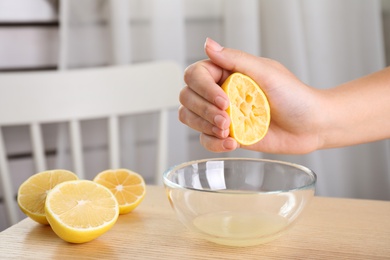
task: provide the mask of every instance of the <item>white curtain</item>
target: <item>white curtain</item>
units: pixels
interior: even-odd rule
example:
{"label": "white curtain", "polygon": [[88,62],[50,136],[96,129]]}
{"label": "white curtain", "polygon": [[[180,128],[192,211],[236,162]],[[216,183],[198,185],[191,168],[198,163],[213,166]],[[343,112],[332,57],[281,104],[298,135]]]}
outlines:
{"label": "white curtain", "polygon": [[[262,47],[261,55],[279,60],[305,82],[317,88],[328,88],[378,70],[385,66],[385,55],[383,37],[381,1],[353,0],[286,1],[280,0],[267,1],[263,0],[260,7]],[[283,156],[273,155],[268,157],[302,163],[314,169],[318,175],[318,195],[381,199],[390,199],[390,193],[389,142],[385,141],[351,147],[315,152],[311,154],[302,156]]]}
{"label": "white curtain", "polygon": [[[132,63],[160,59],[170,59],[176,61],[184,67],[192,62],[205,58],[202,48],[206,36],[212,37],[226,46],[241,49],[250,53],[275,59],[281,62],[306,83],[317,88],[329,88],[380,69],[385,66],[385,50],[383,36],[381,0],[178,0],[114,0],[110,1],[88,0],[66,0],[70,2],[68,13],[69,31],[67,61],[69,67],[101,66],[118,63]],[[206,152],[199,144],[196,133],[183,127],[177,120],[177,116],[174,111],[171,116],[171,123],[175,128],[172,134],[173,147],[169,153],[171,163],[213,156],[246,156],[270,158],[300,163],[313,169],[318,175],[318,195],[375,199],[390,199],[390,148],[388,140],[344,148],[320,151],[301,156],[272,155],[245,151],[237,151],[224,155]],[[141,124],[137,131],[147,135]],[[137,164],[146,164],[137,160]]]}

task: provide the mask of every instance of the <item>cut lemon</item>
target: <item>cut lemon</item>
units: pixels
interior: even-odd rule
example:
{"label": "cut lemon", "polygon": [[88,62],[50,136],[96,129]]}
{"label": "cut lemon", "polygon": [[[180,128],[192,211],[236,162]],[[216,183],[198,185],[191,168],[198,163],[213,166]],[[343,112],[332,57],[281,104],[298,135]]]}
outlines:
{"label": "cut lemon", "polygon": [[225,81],[222,85],[222,88],[228,96],[230,103],[227,112],[231,119],[230,132],[230,136],[234,138],[237,142],[243,145],[250,145],[258,142],[266,135],[270,122],[270,107],[266,96],[257,84],[249,77],[240,73],[232,73]]}
{"label": "cut lemon", "polygon": [[118,169],[114,170],[110,169],[102,172],[97,175],[94,179],[94,181],[103,185],[109,189],[115,196],[119,204],[120,214],[125,214],[130,212],[136,208],[140,204],[144,197],[146,192],[146,188],[144,180],[141,175],[138,174],[127,169]]}
{"label": "cut lemon", "polygon": [[117,201],[111,192],[105,187],[95,182],[87,180],[78,180],[60,183],[48,193],[45,206],[45,210],[47,218],[53,230],[59,237],[68,242],[75,243],[82,243],[90,241],[98,237],[108,231],[117,221],[119,214],[119,209]]}
{"label": "cut lemon", "polygon": [[47,225],[49,224],[46,218],[44,207],[47,193],[54,187],[58,184],[67,181],[76,180],[78,179],[77,175],[71,172],[66,170],[56,169],[57,170],[52,170],[40,172],[33,175],[24,182],[21,185],[18,190],[17,201],[20,208],[27,216],[39,223]]}

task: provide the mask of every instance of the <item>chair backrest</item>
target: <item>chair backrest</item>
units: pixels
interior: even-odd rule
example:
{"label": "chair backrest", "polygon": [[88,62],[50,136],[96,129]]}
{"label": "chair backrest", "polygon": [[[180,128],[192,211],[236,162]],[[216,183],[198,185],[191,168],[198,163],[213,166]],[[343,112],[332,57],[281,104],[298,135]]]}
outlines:
{"label": "chair backrest", "polygon": [[108,137],[110,168],[120,168],[120,148],[118,117],[128,115],[150,112],[160,112],[158,146],[155,178],[157,183],[161,184],[161,174],[167,168],[168,138],[168,110],[179,106],[178,96],[182,83],[181,71],[177,63],[161,61],[131,65],[110,67],[79,69],[64,71],[11,73],[0,74],[0,178],[9,224],[17,223],[18,219],[17,214],[18,210],[15,200],[16,193],[13,189],[2,130],[3,126],[29,125],[31,134],[32,150],[37,173],[46,169],[46,164],[44,146],[42,140],[41,124],[45,123],[68,122],[74,172],[84,179],[84,168],[82,143],[80,131],[80,122],[84,120],[104,118],[108,118]]}

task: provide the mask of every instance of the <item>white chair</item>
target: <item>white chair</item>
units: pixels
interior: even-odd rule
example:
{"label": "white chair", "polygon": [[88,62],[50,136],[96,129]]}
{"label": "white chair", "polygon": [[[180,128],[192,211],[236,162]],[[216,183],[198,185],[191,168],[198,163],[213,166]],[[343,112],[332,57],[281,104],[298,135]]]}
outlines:
{"label": "white chair", "polygon": [[182,77],[180,68],[176,63],[161,61],[124,66],[93,68],[64,71],[40,72],[6,73],[0,74],[0,179],[9,225],[18,222],[18,209],[15,200],[16,193],[13,189],[2,131],[2,126],[29,125],[31,134],[34,160],[37,172],[47,169],[41,130],[41,123],[68,122],[74,171],[83,179],[84,175],[82,140],[80,132],[80,121],[89,119],[108,118],[110,168],[120,168],[120,146],[118,120],[120,116],[159,111],[160,119],[155,181],[160,185],[162,172],[167,168],[168,136],[168,110],[179,106],[178,93],[182,85]]}

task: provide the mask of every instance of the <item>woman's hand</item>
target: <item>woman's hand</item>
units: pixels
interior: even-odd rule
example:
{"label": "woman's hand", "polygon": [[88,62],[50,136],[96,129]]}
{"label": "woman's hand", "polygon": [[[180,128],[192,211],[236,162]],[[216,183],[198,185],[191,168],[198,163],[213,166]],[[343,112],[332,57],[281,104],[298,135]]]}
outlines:
{"label": "woman's hand", "polygon": [[322,146],[319,134],[322,116],[327,110],[320,110],[322,99],[321,91],[310,87],[300,81],[280,63],[269,59],[253,56],[238,50],[224,48],[210,39],[206,39],[205,50],[210,60],[201,61],[191,65],[186,69],[184,77],[187,86],[180,92],[180,101],[182,105],[179,109],[179,117],[180,121],[201,133],[200,138],[201,144],[207,149],[214,152],[226,152],[234,150],[240,146],[233,138],[229,137],[230,118],[225,111],[229,105],[229,99],[220,86],[229,75],[234,72],[240,72],[247,75],[257,82],[267,96],[271,109],[271,122],[267,135],[259,142],[249,146],[241,146],[241,148],[270,153],[279,153],[298,154],[311,152]]}

